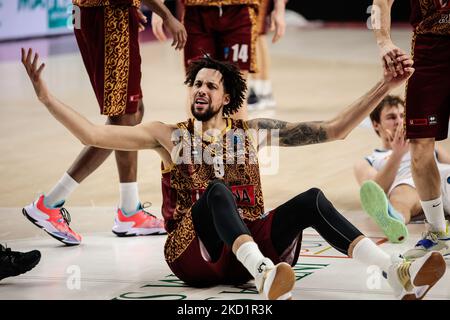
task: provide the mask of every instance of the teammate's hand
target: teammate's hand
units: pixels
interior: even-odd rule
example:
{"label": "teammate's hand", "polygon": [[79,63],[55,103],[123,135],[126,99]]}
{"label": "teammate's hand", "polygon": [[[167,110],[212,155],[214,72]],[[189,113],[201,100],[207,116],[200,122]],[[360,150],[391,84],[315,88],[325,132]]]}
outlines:
{"label": "teammate's hand", "polygon": [[167,38],[163,29],[163,19],[158,15],[154,13],[152,13],[151,22],[153,34],[154,34],[157,40],[161,41],[165,41],[168,39]]}
{"label": "teammate's hand", "polygon": [[38,53],[33,54],[33,51],[30,47],[26,53],[24,48],[21,48],[21,59],[34,88],[36,94],[39,100],[44,103],[47,101],[50,96],[48,89],[45,83],[41,78],[41,74],[46,64],[43,63],[39,65],[39,57]]}
{"label": "teammate's hand", "polygon": [[147,22],[147,18],[140,9],[137,9],[138,16],[139,20],[138,31],[141,32],[145,30],[145,25]]}
{"label": "teammate's hand", "polygon": [[384,70],[384,82],[389,85],[391,89],[395,88],[403,83],[412,75],[415,70],[412,66],[413,66],[413,61],[408,55],[405,54],[395,57],[396,62],[401,66],[403,73],[398,73],[394,71]]}
{"label": "teammate's hand", "polygon": [[175,50],[179,50],[183,49],[186,43],[187,39],[187,33],[183,24],[178,21],[175,17],[171,16],[164,21],[164,25],[166,26],[168,30],[171,34],[173,38],[173,42],[172,42],[171,46],[175,46]]}
{"label": "teammate's hand", "polygon": [[385,72],[390,72],[396,77],[398,73],[401,75],[403,74],[403,68],[401,64],[397,62],[396,58],[407,54],[404,51],[395,45],[391,42],[380,46],[380,55],[382,62],[383,68]]}
{"label": "teammate's hand", "polygon": [[272,43],[274,43],[284,36],[286,27],[285,18],[285,9],[284,5],[279,5],[281,6],[276,6],[274,10],[271,12],[270,19],[270,31],[275,31],[274,35],[272,39]]}

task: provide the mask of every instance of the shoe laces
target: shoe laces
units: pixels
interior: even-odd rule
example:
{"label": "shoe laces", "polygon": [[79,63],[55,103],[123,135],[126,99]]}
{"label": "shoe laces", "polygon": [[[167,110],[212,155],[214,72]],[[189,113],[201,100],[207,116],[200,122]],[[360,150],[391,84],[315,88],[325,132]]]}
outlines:
{"label": "shoe laces", "polygon": [[69,225],[71,221],[71,217],[69,212],[68,211],[68,210],[63,207],[60,210],[61,215],[64,220],[67,224],[68,225]]}
{"label": "shoe laces", "polygon": [[144,209],[149,208],[153,205],[152,204],[151,202],[144,202],[141,206],[142,211],[147,215],[152,217],[156,219],[157,219],[157,217],[149,212],[150,211],[148,211]]}
{"label": "shoe laces", "polygon": [[11,262],[13,261],[13,258],[20,256],[21,253],[17,252],[11,250],[11,248],[8,248],[7,245],[4,246],[0,244],[0,254],[1,252],[4,256],[8,257]]}
{"label": "shoe laces", "polygon": [[411,291],[413,288],[411,281],[409,270],[412,262],[410,261],[406,261],[406,260],[398,264],[397,273],[398,277],[401,284],[406,290]]}
{"label": "shoe laces", "polygon": [[437,233],[430,230],[429,231],[422,233],[422,239],[417,242],[416,247],[421,246],[427,248],[431,247],[432,246],[438,242],[438,233]]}

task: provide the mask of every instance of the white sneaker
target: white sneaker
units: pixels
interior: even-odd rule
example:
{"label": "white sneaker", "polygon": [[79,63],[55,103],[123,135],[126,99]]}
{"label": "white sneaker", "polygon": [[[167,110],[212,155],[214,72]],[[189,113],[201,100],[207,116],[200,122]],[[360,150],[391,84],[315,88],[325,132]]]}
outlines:
{"label": "white sneaker", "polygon": [[446,264],[442,255],[438,252],[428,252],[422,257],[414,261],[409,261],[405,260],[401,262],[393,264],[388,271],[387,279],[394,292],[395,296],[399,299],[404,300],[421,300],[427,293],[442,277],[445,273],[446,269]]}
{"label": "white sneaker", "polygon": [[450,240],[449,223],[447,220],[446,233],[438,232],[432,232],[428,223],[427,226],[428,231],[422,235],[422,239],[418,241],[414,248],[409,250],[403,254],[403,257],[408,260],[413,260],[421,257],[425,255],[426,253],[435,251],[440,253],[444,256],[450,256]]}
{"label": "white sneaker", "polygon": [[282,262],[274,266],[272,262],[268,259],[268,261],[264,261],[260,266],[259,272],[255,279],[255,283],[259,293],[263,295],[266,300],[289,300],[293,297],[291,292],[295,284],[295,276],[294,272],[289,264]]}

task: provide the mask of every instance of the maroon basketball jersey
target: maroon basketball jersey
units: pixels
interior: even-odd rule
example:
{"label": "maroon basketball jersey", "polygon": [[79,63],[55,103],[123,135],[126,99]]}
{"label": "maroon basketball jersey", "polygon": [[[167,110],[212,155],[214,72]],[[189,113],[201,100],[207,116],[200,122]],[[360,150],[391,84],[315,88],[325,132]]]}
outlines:
{"label": "maroon basketball jersey", "polygon": [[[169,234],[165,246],[165,256],[167,261],[171,262],[181,255],[195,237],[191,214],[192,206],[205,190],[210,182],[217,178],[217,168],[205,158],[205,151],[222,150],[223,164],[222,179],[230,188],[235,198],[241,217],[248,221],[254,221],[260,218],[264,213],[264,205],[260,179],[259,165],[257,161],[256,151],[248,132],[244,121],[227,118],[227,127],[222,133],[223,142],[217,141],[206,141],[199,135],[194,132],[195,128],[193,119],[178,124],[180,141],[188,146],[181,152],[186,153],[183,157],[187,156],[190,160],[177,164],[162,173],[162,193],[163,197],[162,214],[164,218],[166,228]],[[231,136],[236,147],[229,148],[229,144],[224,142]],[[195,157],[201,152],[204,158],[199,162]],[[195,148],[195,139],[199,139]]]}

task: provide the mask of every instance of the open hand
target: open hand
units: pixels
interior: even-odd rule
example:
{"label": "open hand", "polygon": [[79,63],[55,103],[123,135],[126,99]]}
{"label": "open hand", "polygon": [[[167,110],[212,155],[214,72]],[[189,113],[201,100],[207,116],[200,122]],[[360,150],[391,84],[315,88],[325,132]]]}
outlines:
{"label": "open hand", "polygon": [[21,50],[21,59],[34,88],[36,94],[39,100],[44,103],[49,98],[50,94],[46,85],[42,79],[41,74],[45,66],[44,62],[39,65],[39,57],[38,53],[33,53],[33,49],[29,48],[26,53],[24,47]]}

